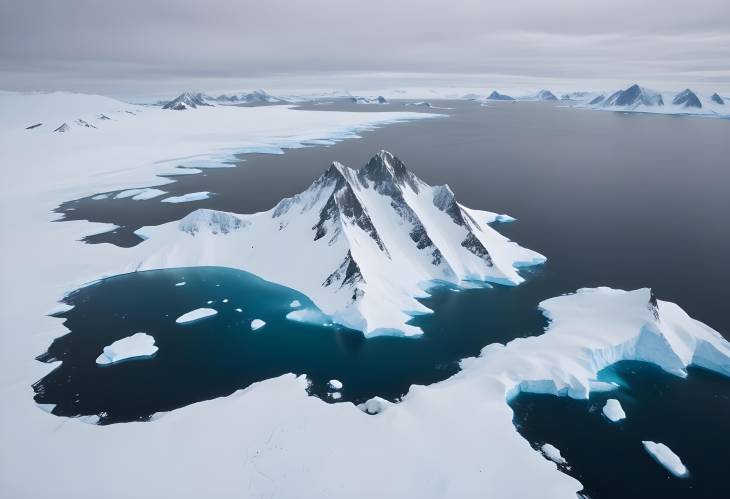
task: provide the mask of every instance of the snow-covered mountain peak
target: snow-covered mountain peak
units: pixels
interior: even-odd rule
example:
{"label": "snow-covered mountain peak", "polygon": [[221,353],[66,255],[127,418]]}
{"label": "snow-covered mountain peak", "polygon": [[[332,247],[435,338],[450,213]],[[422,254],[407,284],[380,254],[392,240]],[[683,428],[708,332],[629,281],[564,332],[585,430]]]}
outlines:
{"label": "snow-covered mountain peak", "polygon": [[142,269],[187,265],[223,265],[243,269],[305,293],[336,322],[369,334],[394,331],[406,334],[419,334],[420,330],[408,324],[412,314],[430,312],[415,298],[424,296],[427,288],[439,280],[459,285],[487,281],[513,285],[522,282],[516,268],[543,262],[545,257],[510,242],[487,224],[503,219],[492,213],[469,209],[459,204],[449,186],[432,187],[421,180],[397,157],[386,151],[380,151],[362,168],[355,170],[335,161],[303,192],[281,201],[269,211],[248,215],[238,215],[210,210],[198,210],[179,222],[140,230],[150,257],[141,262]]}
{"label": "snow-covered mountain peak", "polygon": [[211,106],[206,101],[205,96],[201,93],[184,92],[174,99],[170,101],[163,106],[163,109],[172,110],[180,110],[195,109],[199,106]]}
{"label": "snow-covered mountain peak", "polygon": [[702,108],[702,104],[700,100],[697,95],[688,88],[687,88],[675,96],[672,101],[672,105],[678,105],[683,107],[687,107]]}
{"label": "snow-covered mountain peak", "polygon": [[662,95],[660,93],[641,87],[637,84],[634,84],[623,90],[619,90],[608,97],[603,104],[604,106],[633,107],[640,105],[649,106],[664,106]]}
{"label": "snow-covered mountain peak", "polygon": [[557,98],[551,91],[543,89],[537,95],[537,99],[541,101],[555,101],[559,100]]}

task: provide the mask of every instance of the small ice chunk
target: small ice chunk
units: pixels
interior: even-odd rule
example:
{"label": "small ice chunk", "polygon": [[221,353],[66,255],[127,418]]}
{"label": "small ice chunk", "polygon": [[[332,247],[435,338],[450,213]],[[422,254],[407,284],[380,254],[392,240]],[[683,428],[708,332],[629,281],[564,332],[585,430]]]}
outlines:
{"label": "small ice chunk", "polygon": [[230,300],[226,298],[222,300],[222,303],[228,303],[229,301]]}
{"label": "small ice chunk", "polygon": [[341,399],[342,396],[341,393],[337,392],[331,392],[333,393],[329,393],[330,397],[335,400],[337,400]]}
{"label": "small ice chunk", "polygon": [[658,443],[651,441],[642,441],[645,449],[657,462],[666,468],[669,472],[678,477],[687,477],[690,473],[681,460],[669,447],[662,443]]}
{"label": "small ice chunk", "polygon": [[182,315],[176,319],[176,323],[181,324],[189,323],[213,316],[217,314],[217,310],[210,308],[198,308]]}
{"label": "small ice chunk", "polygon": [[182,286],[186,285],[186,282],[184,281],[182,281],[177,283],[176,282],[175,286]]}
{"label": "small ice chunk", "polygon": [[207,304],[213,304],[214,302],[213,300],[209,300],[208,299]]}
{"label": "small ice chunk", "polygon": [[382,412],[387,408],[393,404],[389,401],[380,397],[376,396],[357,406],[359,409],[368,414],[373,415],[378,414]]}
{"label": "small ice chunk", "polygon": [[252,331],[255,331],[263,327],[266,323],[266,322],[260,319],[255,319],[251,322],[250,326]]}
{"label": "small ice chunk", "polygon": [[328,382],[329,387],[334,390],[338,390],[342,389],[343,385],[342,382],[336,379],[333,379]]}
{"label": "small ice chunk", "polygon": [[103,353],[96,358],[96,363],[100,365],[107,365],[130,359],[148,358],[153,356],[157,352],[158,348],[155,344],[155,340],[152,336],[139,332],[131,336],[118,340],[107,346],[103,349]]}
{"label": "small ice chunk", "polygon": [[290,303],[290,307],[292,308],[296,308],[301,306],[301,302],[298,300],[294,300]]}
{"label": "small ice chunk", "polygon": [[110,196],[107,194],[100,194],[92,197],[92,200],[101,200],[106,199]]}
{"label": "small ice chunk", "polygon": [[235,311],[240,313],[240,312],[244,311],[240,308],[236,308]]}
{"label": "small ice chunk", "polygon": [[197,192],[185,194],[180,196],[174,196],[165,198],[161,200],[161,202],[170,203],[180,203],[196,201],[207,199],[210,197],[210,192],[206,191],[200,191],[202,192]]}
{"label": "small ice chunk", "polygon": [[608,399],[602,410],[603,414],[612,422],[617,422],[626,418],[626,415],[620,403],[617,399]]}
{"label": "small ice chunk", "polygon": [[559,449],[548,443],[542,444],[541,450],[545,457],[558,464],[565,464],[567,461],[563,458]]}

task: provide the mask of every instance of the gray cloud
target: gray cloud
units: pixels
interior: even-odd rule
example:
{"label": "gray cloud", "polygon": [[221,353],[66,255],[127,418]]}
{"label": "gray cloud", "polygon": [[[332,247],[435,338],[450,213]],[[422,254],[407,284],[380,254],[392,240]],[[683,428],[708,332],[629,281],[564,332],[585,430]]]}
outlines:
{"label": "gray cloud", "polygon": [[616,0],[608,4],[581,0],[512,0],[508,1],[456,0],[449,2],[425,0],[372,0],[365,2],[323,0],[211,1],[172,0],[111,2],[95,0],[0,0],[0,89],[65,89],[117,94],[173,93],[184,87],[213,89],[252,85],[333,87],[341,85],[368,86],[445,82],[468,85],[538,86],[551,82],[563,88],[585,85],[617,86],[634,80],[663,87],[694,86],[703,89],[730,88],[730,2],[723,0],[696,0],[690,4],[679,0]]}

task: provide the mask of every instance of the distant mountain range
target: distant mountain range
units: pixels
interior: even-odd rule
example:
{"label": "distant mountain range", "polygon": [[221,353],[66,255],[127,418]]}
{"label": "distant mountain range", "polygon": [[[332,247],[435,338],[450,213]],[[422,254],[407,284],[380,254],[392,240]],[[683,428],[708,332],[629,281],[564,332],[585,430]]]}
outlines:
{"label": "distant mountain range", "polygon": [[256,90],[252,92],[237,94],[224,94],[214,97],[202,93],[184,92],[174,99],[163,104],[163,109],[176,110],[180,110],[195,109],[201,106],[210,106],[216,104],[257,104],[288,103],[282,98],[276,97],[269,94],[263,90]]}

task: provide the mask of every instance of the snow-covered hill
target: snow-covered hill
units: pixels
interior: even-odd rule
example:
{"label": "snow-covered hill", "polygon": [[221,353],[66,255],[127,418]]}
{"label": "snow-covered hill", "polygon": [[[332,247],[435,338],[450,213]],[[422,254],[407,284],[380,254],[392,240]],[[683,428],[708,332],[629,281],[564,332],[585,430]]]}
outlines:
{"label": "snow-covered hill", "polygon": [[17,93],[0,91],[0,132],[22,131],[25,136],[37,136],[52,132],[68,132],[80,129],[104,128],[110,122],[132,117],[145,110],[141,107],[119,101],[105,96],[69,93],[65,92],[41,93]]}
{"label": "snow-covered hill", "polygon": [[407,324],[413,314],[430,312],[414,298],[426,296],[425,289],[435,281],[445,281],[459,285],[487,281],[508,284],[523,282],[515,268],[542,263],[546,258],[507,240],[487,224],[503,219],[492,213],[468,209],[458,203],[448,185],[431,187],[419,179],[389,152],[381,151],[358,171],[334,162],[305,192],[281,201],[270,211],[249,215],[239,215],[208,210],[197,210],[179,222],[140,229],[140,234],[147,239],[140,249],[147,255],[137,268],[148,269],[176,266],[216,265],[240,268],[305,293],[336,322],[372,335],[398,331],[408,335],[420,334],[420,329]]}

